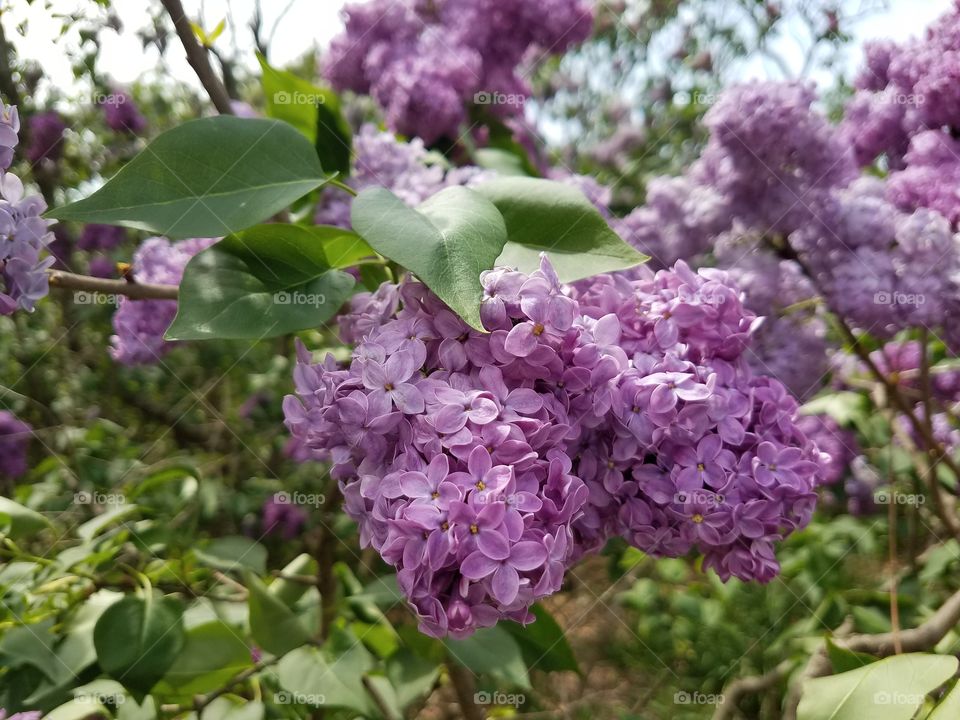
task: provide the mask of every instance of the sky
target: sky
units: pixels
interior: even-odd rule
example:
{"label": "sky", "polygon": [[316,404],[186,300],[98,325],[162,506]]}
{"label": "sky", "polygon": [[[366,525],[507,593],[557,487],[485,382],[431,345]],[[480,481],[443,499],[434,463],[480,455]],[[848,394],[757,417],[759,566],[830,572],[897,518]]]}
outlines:
{"label": "sky", "polygon": [[[75,85],[68,57],[55,42],[62,23],[55,15],[91,5],[90,0],[0,0],[4,12],[0,16],[7,34],[22,56],[38,61],[49,79],[68,94]],[[114,0],[114,8],[126,29],[118,34],[108,30],[103,33],[100,68],[108,70],[117,83],[127,84],[145,75],[163,74],[198,87],[198,83],[178,45],[168,49],[165,68],[158,69],[159,57],[155,49],[144,50],[134,30],[149,24],[150,12],[159,6],[158,0]],[[270,48],[271,64],[282,66],[296,59],[313,46],[324,47],[343,27],[339,13],[346,0],[261,0],[267,32],[277,26]],[[900,41],[921,34],[924,27],[951,7],[953,0],[887,0],[888,10],[869,15],[852,27],[854,40],[847,54],[848,62],[845,73],[849,77],[856,71],[864,41],[886,37]],[[254,67],[255,63],[247,22],[253,13],[255,0],[183,0],[184,7],[191,18],[204,17],[204,29],[210,30],[222,19],[233,20],[218,41],[218,46],[243,48],[243,61]],[[761,61],[743,67],[744,79],[759,77],[778,77],[775,69]],[[778,48],[790,65],[802,63],[800,46],[788,39]],[[849,10],[856,10],[865,0],[843,0]],[[26,34],[22,35],[16,30],[25,21]],[[829,78],[814,76],[820,82],[828,82]]]}

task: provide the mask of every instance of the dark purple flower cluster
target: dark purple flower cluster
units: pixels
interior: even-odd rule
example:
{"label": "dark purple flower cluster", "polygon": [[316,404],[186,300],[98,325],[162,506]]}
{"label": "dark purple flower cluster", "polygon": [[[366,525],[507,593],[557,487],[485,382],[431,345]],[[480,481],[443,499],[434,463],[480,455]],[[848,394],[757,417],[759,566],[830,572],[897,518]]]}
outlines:
{"label": "dark purple flower cluster", "polygon": [[[111,338],[111,354],[116,361],[126,365],[134,365],[155,363],[169,350],[172,344],[164,340],[163,336],[176,314],[177,304],[175,300],[133,300],[125,297],[120,299],[119,306],[113,317],[114,334]],[[215,239],[191,239],[173,243],[162,236],[146,239],[134,255],[132,272],[135,280],[146,283],[179,285],[185,268],[191,258],[214,243]]]}
{"label": "dark purple flower cluster", "polygon": [[11,412],[0,410],[0,476],[14,479],[23,475],[27,470],[27,452],[28,442],[32,432],[32,426],[20,420]]}
{"label": "dark purple flower cluster", "polygon": [[60,114],[55,111],[43,111],[29,117],[29,144],[25,151],[25,155],[31,164],[37,164],[42,160],[57,161],[62,157],[64,146],[64,134],[67,126]]}
{"label": "dark purple flower cluster", "polygon": [[695,273],[681,263],[657,274],[641,270],[636,280],[605,274],[571,287],[561,284],[547,259],[531,275],[500,268],[485,273],[482,317],[489,334],[472,330],[419,282],[382,286],[376,293],[357,296],[341,327],[346,342],[356,343],[351,363],[342,368],[330,357],[317,365],[301,345],[294,377],[298,395],[284,399],[285,420],[293,435],[313,449],[328,451],[350,515],[360,523],[361,539],[397,568],[400,585],[428,634],[464,636],[503,617],[527,623],[532,602],[559,589],[567,566],[617,534],[653,555],[679,555],[697,549],[722,577],[769,580],[777,570],[773,543],[808,521],[816,499],[813,490],[821,458],[794,422],[798,405],[777,381],[754,376],[742,356],[756,322],[720,271]]}
{"label": "dark purple flower cluster", "polygon": [[262,533],[267,534],[278,534],[285,540],[292,540],[301,532],[308,518],[307,512],[300,506],[290,502],[290,498],[282,493],[277,493],[269,498],[262,507]]}
{"label": "dark purple flower cluster", "polygon": [[860,165],[870,165],[882,156],[891,173],[888,185],[888,198],[903,210],[930,207],[945,215],[955,227],[960,221],[960,198],[954,190],[960,177],[960,158],[956,134],[960,129],[960,5],[958,1],[953,9],[928,28],[924,37],[899,45],[887,42],[868,45],[865,66],[856,82],[858,91],[848,104],[843,125],[845,134],[855,149]]}
{"label": "dark purple flower cluster", "polygon": [[593,14],[585,0],[443,0],[428,2],[421,0],[378,0],[346,6],[344,33],[333,40],[325,66],[325,74],[337,89],[370,94],[384,110],[388,127],[402,134],[421,137],[428,145],[443,137],[457,139],[471,104],[481,104],[504,118],[521,114],[523,104],[530,94],[530,87],[518,71],[518,66],[533,54],[550,55],[564,52],[568,47],[585,39],[592,29]]}
{"label": "dark purple flower cluster", "polygon": [[13,159],[13,149],[17,145],[20,123],[17,108],[0,104],[0,315],[8,315],[19,309],[32,311],[37,301],[47,295],[49,288],[46,270],[56,261],[52,255],[41,259],[40,254],[53,239],[53,235],[49,230],[50,223],[41,217],[47,206],[41,196],[24,197],[24,188],[20,178],[7,171]]}
{"label": "dark purple flower cluster", "polygon": [[90,223],[86,225],[77,241],[77,247],[84,251],[111,251],[127,240],[127,230],[121,226],[107,225]]}
{"label": "dark purple flower cluster", "polygon": [[102,98],[101,104],[103,108],[105,121],[109,128],[115,132],[136,135],[142,134],[147,129],[147,121],[138,108],[131,95],[124,91],[117,89]]}

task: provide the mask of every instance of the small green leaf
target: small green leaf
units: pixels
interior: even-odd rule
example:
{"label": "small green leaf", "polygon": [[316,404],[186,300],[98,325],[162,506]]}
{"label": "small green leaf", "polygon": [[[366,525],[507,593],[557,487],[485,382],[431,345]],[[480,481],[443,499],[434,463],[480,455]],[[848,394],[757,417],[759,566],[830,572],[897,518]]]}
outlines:
{"label": "small green leaf", "polygon": [[352,132],[342,113],[338,96],[330,90],[318,87],[288,71],[272,68],[259,53],[258,58],[262,71],[262,81],[268,116],[285,121],[294,127],[313,143],[322,166],[329,171],[336,171],[344,175],[349,173],[350,167]]}
{"label": "small green leaf", "polygon": [[111,525],[116,522],[124,519],[136,513],[139,509],[137,505],[133,503],[122,503],[115,505],[108,505],[107,511],[94,517],[77,528],[77,535],[82,539],[89,542]]}
{"label": "small green leaf", "polygon": [[248,538],[241,536],[225,536],[210,541],[194,551],[198,561],[204,564],[224,571],[233,572],[244,570],[250,570],[259,574],[265,573],[267,554],[266,547]]}
{"label": "small green leaf", "polygon": [[491,201],[503,215],[509,239],[495,264],[514,267],[524,272],[530,272],[538,268],[541,252],[547,253],[562,282],[570,282],[601,273],[626,269],[643,263],[648,259],[620,238],[585,196],[575,188],[559,182],[527,177],[503,177],[477,185],[476,191]]}
{"label": "small green leaf", "polygon": [[249,622],[252,637],[259,647],[276,656],[281,656],[309,641],[310,635],[296,614],[280,599],[271,593],[259,578],[251,573],[247,573],[245,583],[248,589]]}
{"label": "small green leaf", "polygon": [[485,147],[478,149],[475,153],[476,164],[480,167],[495,171],[502,176],[529,176],[528,161],[524,158],[515,153],[505,149]]}
{"label": "small green leaf", "polygon": [[841,674],[809,680],[804,684],[802,697],[798,710],[798,720],[910,720],[924,702],[926,695],[948,680],[957,671],[958,663],[957,657],[917,653],[890,657]]}
{"label": "small green leaf", "polygon": [[93,701],[89,698],[74,698],[50,711],[44,715],[44,719],[55,720],[83,720],[92,716],[106,717],[110,717],[110,713],[104,705],[97,701]]}
{"label": "small green leaf", "polygon": [[364,191],[355,199],[352,208],[352,225],[376,251],[411,271],[468,324],[483,331],[480,312],[483,289],[480,280],[480,273],[492,268],[506,241],[506,228],[502,217],[493,204],[472,190],[459,186],[444,189],[413,210],[391,192],[383,188],[371,188]]}
{"label": "small green leaf", "polygon": [[17,503],[6,497],[0,497],[0,536],[8,535],[15,540],[34,533],[50,526],[49,521],[41,514],[31,509]]}
{"label": "small green leaf", "polygon": [[180,697],[189,697],[218,689],[231,678],[253,665],[250,651],[239,632],[219,619],[193,626],[186,634],[184,644],[175,662],[157,686],[155,693],[159,696],[170,693]]}
{"label": "small green leaf", "polygon": [[448,639],[443,642],[453,658],[476,674],[487,673],[500,678],[514,686],[525,688],[530,688],[528,672],[519,645],[509,633],[499,626],[479,630],[469,637],[461,640]]}
{"label": "small green leaf", "polygon": [[500,625],[519,643],[527,668],[548,671],[570,671],[579,672],[579,668],[571,648],[566,638],[563,630],[550,613],[541,604],[535,604],[531,609],[537,620],[525,626],[517,623],[504,623]]}
{"label": "small green leaf", "polygon": [[218,237],[247,228],[270,217],[329,180],[309,142],[286,123],[275,120],[220,116],[189,121],[161,134],[102,187],[87,198],[50,211],[46,217],[89,223],[118,224],[173,237]]}
{"label": "small green leaf", "polygon": [[828,655],[835,675],[852,670],[856,670],[879,660],[879,658],[866,654],[852,651],[841,647],[828,638],[826,642]]}
{"label": "small green leaf", "polygon": [[349,296],[355,284],[353,276],[330,267],[325,247],[329,244],[333,255],[340,261],[356,262],[358,254],[366,252],[366,243],[349,231],[333,228],[308,228],[296,225],[268,224],[230,235],[190,260],[181,283],[177,315],[166,334],[167,339],[187,340],[208,339],[236,339],[259,340],[319,326],[335,314]]}
{"label": "small green leaf", "polygon": [[952,688],[940,702],[927,720],[956,720],[960,715],[960,685],[956,684]]}
{"label": "small green leaf", "polygon": [[171,599],[159,599],[150,595],[142,598],[131,595],[108,607],[98,619],[94,631],[94,643],[99,664],[105,673],[120,682],[134,694],[141,696],[147,693],[174,663],[184,644],[181,608]]}

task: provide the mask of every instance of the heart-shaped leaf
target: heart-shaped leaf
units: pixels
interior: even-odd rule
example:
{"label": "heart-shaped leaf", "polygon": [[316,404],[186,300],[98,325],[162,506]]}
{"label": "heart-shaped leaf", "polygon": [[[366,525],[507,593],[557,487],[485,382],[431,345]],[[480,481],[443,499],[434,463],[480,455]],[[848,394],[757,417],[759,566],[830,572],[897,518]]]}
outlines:
{"label": "heart-shaped leaf", "polygon": [[491,201],[503,215],[509,239],[495,264],[515,267],[524,272],[531,272],[539,267],[540,255],[543,251],[549,256],[562,282],[570,282],[601,273],[629,268],[644,263],[648,258],[621,239],[587,198],[576,188],[559,182],[527,177],[502,177],[480,184],[475,190]]}
{"label": "heart-shaped leaf", "polygon": [[455,186],[444,189],[413,210],[390,191],[383,188],[371,188],[363,191],[353,202],[351,217],[353,227],[376,251],[411,271],[468,324],[483,331],[480,312],[483,289],[480,280],[480,273],[492,268],[506,241],[507,233],[503,218],[491,202],[469,188]]}
{"label": "heart-shaped leaf", "polygon": [[250,572],[245,575],[245,583],[249,591],[248,598],[250,628],[252,637],[261,648],[274,655],[281,656],[294,649],[303,645],[309,641],[310,637],[309,633],[295,613],[279,598],[272,594],[258,577]]}
{"label": "heart-shaped leaf", "polygon": [[334,177],[325,173],[310,142],[287,123],[276,120],[219,116],[189,121],[161,134],[102,187],[89,197],[48,212],[47,217],[81,222],[124,225],[173,237],[218,237],[249,227],[268,218]]}
{"label": "heart-shaped leaf", "polygon": [[186,268],[180,287],[178,312],[165,337],[172,340],[221,339],[261,339],[319,326],[333,316],[350,294],[355,284],[353,277],[332,267],[327,258],[326,244],[343,242],[344,247],[336,251],[338,259],[350,254],[348,248],[354,242],[363,250],[365,244],[358,238],[352,240],[353,233],[336,228],[309,228],[295,225],[267,224],[231,235],[191,259]]}
{"label": "heart-shaped leaf", "polygon": [[156,598],[151,595],[142,598],[130,595],[108,607],[99,618],[94,629],[94,643],[99,664],[105,673],[122,684],[136,695],[144,695],[160,680],[175,661],[183,646],[184,638],[181,609],[173,600]]}

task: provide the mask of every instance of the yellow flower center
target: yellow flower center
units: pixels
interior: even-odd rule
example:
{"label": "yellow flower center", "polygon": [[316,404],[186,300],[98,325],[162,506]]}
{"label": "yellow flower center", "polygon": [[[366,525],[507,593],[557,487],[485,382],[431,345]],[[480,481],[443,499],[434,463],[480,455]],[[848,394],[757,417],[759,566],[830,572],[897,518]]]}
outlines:
{"label": "yellow flower center", "polygon": [[469,529],[471,534],[477,534],[479,531],[478,525],[474,524],[470,524]]}
{"label": "yellow flower center", "polygon": [[699,524],[703,522],[704,518],[702,514],[698,513],[696,513],[691,518],[694,523]]}
{"label": "yellow flower center", "polygon": [[533,335],[539,337],[543,333],[545,329],[544,325],[540,323],[536,323],[534,326],[532,331]]}

